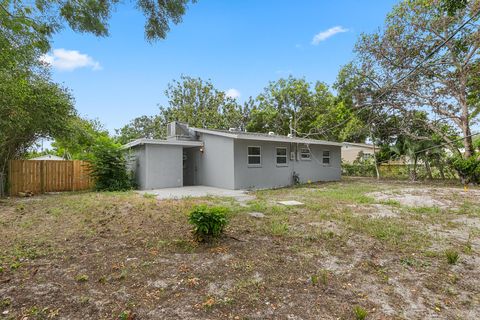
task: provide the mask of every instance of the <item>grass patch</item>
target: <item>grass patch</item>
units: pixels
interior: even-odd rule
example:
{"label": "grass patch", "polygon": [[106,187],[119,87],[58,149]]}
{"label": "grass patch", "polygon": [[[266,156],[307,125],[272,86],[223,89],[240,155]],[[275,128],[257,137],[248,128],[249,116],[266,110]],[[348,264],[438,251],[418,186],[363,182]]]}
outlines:
{"label": "grass patch", "polygon": [[445,251],[445,255],[448,263],[452,265],[456,264],[458,262],[459,258],[459,254],[456,250],[450,249]]}
{"label": "grass patch", "polygon": [[283,221],[272,221],[270,225],[269,231],[272,235],[277,236],[284,236],[288,234],[289,230],[289,226],[287,222]]}

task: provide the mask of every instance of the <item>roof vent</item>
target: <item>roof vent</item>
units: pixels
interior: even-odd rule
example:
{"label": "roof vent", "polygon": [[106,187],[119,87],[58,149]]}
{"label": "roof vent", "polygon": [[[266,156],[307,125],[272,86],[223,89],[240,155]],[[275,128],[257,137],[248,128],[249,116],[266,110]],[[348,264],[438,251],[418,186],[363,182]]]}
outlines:
{"label": "roof vent", "polygon": [[235,128],[229,128],[228,132],[229,131],[230,132],[234,132],[238,130]]}
{"label": "roof vent", "polygon": [[268,135],[274,135],[276,134],[272,131],[270,131],[269,130]]}

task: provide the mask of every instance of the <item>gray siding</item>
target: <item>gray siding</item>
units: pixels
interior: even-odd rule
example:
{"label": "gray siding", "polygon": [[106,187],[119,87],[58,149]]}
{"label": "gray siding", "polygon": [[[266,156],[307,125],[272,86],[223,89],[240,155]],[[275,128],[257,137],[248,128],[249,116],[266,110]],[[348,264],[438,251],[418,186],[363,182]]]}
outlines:
{"label": "gray siding", "polygon": [[183,186],[183,175],[182,162],[183,156],[182,152],[183,148],[182,146],[167,145],[146,145],[147,171],[147,180],[145,189],[151,189],[171,187],[178,187]]}
{"label": "gray siding", "polygon": [[199,154],[197,175],[198,179],[197,184],[202,185],[231,189],[235,189],[234,178],[234,166],[233,143],[233,139],[209,134],[201,134],[200,139],[204,144],[204,152]]}
{"label": "gray siding", "polygon": [[172,187],[179,187],[183,185],[182,158],[182,146],[162,145],[144,145],[134,148],[136,165],[135,178],[139,189],[144,190]]}
{"label": "gray siding", "polygon": [[135,181],[137,185],[138,189],[142,190],[145,189],[147,176],[146,157],[146,149],[145,145],[141,145],[143,146],[138,146],[132,149],[133,156],[131,156],[132,162],[128,165],[134,173]]}
{"label": "gray siding", "polygon": [[[341,179],[341,146],[336,146],[310,145],[311,155],[311,160],[300,160],[295,162],[295,172],[299,173],[300,182],[304,183],[308,181],[335,181]],[[323,151],[330,151],[330,165],[322,165],[322,155]]]}
{"label": "gray siding", "polygon": [[[300,182],[315,181],[326,181],[339,180],[341,175],[341,158],[339,146],[333,146],[311,145],[310,147],[312,154],[311,160],[290,160],[290,151],[296,151],[297,144],[287,143],[244,140],[234,140],[234,151],[235,159],[234,163],[235,173],[235,189],[272,188],[291,185],[293,180],[292,176],[294,171],[299,174]],[[261,146],[261,167],[249,166],[247,160],[247,150],[248,146]],[[287,147],[287,166],[277,166],[276,161],[276,147]],[[331,152],[331,162],[329,166],[325,166],[321,163],[322,159],[322,153],[325,149]]]}

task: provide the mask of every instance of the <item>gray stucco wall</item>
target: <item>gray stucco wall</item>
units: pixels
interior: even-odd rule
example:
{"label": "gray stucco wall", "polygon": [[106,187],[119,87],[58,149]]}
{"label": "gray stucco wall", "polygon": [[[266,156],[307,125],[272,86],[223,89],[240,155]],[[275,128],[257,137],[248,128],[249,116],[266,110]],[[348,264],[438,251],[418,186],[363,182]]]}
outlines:
{"label": "gray stucco wall", "polygon": [[198,153],[198,167],[197,174],[198,180],[196,184],[231,189],[235,189],[234,178],[234,168],[233,139],[209,134],[201,134],[200,139],[204,144],[204,153]]}
{"label": "gray stucco wall", "polygon": [[144,190],[172,187],[178,187],[183,185],[182,152],[182,146],[162,145],[144,145],[134,148],[136,165],[135,176],[139,189]]}
{"label": "gray stucco wall", "polygon": [[134,178],[137,185],[138,189],[142,190],[145,189],[146,181],[146,158],[145,145],[137,146],[131,150],[131,155],[130,153],[128,168],[134,172]]}
{"label": "gray stucco wall", "polygon": [[[341,154],[339,146],[333,146],[311,145],[310,148],[312,153],[311,160],[290,160],[290,151],[296,151],[297,144],[287,143],[244,140],[234,140],[234,155],[235,189],[273,188],[291,185],[293,180],[292,177],[294,171],[299,174],[300,182],[315,181],[326,181],[339,180],[341,176]],[[261,167],[249,166],[247,160],[247,150],[248,146],[261,146]],[[276,163],[276,147],[287,147],[287,166],[278,166]],[[322,151],[329,150],[331,155],[330,166],[322,165]],[[303,145],[298,145],[299,149]]]}

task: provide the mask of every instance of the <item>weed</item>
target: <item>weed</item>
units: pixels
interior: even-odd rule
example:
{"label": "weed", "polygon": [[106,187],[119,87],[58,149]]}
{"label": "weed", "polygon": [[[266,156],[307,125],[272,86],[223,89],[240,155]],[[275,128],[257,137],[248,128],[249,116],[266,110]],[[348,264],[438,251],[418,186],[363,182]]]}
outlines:
{"label": "weed", "polygon": [[207,310],[211,309],[215,304],[215,299],[213,297],[209,297],[202,303],[202,307]]}
{"label": "weed", "polygon": [[318,283],[319,282],[318,275],[314,274],[316,275],[312,275],[310,280],[311,280],[312,285],[316,286]]}
{"label": "weed", "polygon": [[366,310],[360,306],[355,306],[353,309],[353,310],[355,317],[356,320],[362,320],[366,319],[366,318],[368,314],[367,310]]}
{"label": "weed", "polygon": [[270,226],[270,231],[272,235],[277,236],[283,236],[287,234],[289,229],[289,227],[287,223],[282,221],[273,221]]}
{"label": "weed", "polygon": [[383,200],[379,202],[380,204],[385,205],[397,207],[400,207],[401,205],[399,201],[398,200],[390,199],[386,199],[388,200]]}
{"label": "weed", "polygon": [[457,251],[450,249],[445,251],[445,255],[447,259],[447,262],[452,265],[457,263],[459,258],[459,254]]}
{"label": "weed", "polygon": [[144,193],[143,196],[143,198],[150,199],[154,199],[158,196],[156,194],[148,193]]}
{"label": "weed", "polygon": [[81,283],[83,282],[87,282],[89,279],[88,275],[82,274],[81,275],[77,275],[75,278],[76,281]]}
{"label": "weed", "polygon": [[16,270],[21,267],[21,263],[18,261],[16,261],[10,264],[10,269],[12,270]]}
{"label": "weed", "polygon": [[119,320],[131,320],[135,319],[135,314],[130,311],[126,310],[127,311],[122,311],[118,317]]}
{"label": "weed", "polygon": [[10,305],[11,307],[12,302],[10,298],[6,298],[1,300],[0,301],[0,310],[1,310],[8,308]]}
{"label": "weed", "polygon": [[471,242],[469,242],[464,246],[463,251],[464,253],[469,255],[472,254],[473,251]]}

